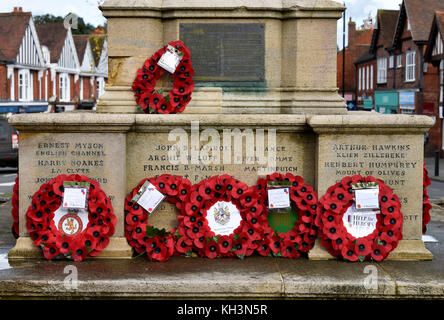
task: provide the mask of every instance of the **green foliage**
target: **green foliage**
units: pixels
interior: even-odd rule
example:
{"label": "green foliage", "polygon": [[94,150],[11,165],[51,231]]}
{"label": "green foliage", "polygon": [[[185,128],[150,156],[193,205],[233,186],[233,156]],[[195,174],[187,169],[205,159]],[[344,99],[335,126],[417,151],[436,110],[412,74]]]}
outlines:
{"label": "green foliage", "polygon": [[[65,17],[59,16],[55,16],[51,14],[47,14],[43,15],[38,15],[33,17],[34,19],[34,24],[53,23],[63,23],[66,16]],[[85,23],[85,22],[82,17],[78,17],[78,21],[77,29],[72,29],[72,33],[75,34],[89,34],[94,31],[96,27],[89,23]]]}

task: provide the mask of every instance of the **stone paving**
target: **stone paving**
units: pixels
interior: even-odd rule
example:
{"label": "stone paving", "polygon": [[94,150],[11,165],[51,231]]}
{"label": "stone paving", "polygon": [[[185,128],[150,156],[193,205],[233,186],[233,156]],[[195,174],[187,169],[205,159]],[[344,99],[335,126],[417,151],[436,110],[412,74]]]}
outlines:
{"label": "stone paving", "polygon": [[[130,260],[87,260],[83,262],[34,260],[8,263],[5,257],[9,248],[14,245],[14,239],[9,235],[10,221],[10,202],[0,204],[0,298],[106,298],[181,298],[185,299],[196,298],[206,299],[211,298],[264,298],[268,299],[297,298],[413,298],[418,299],[431,298],[444,299],[444,251],[441,245],[444,241],[444,210],[433,209],[429,233],[439,240],[439,243],[428,243],[427,247],[434,255],[434,261],[417,262],[385,261],[381,263],[348,263],[340,261],[313,261],[303,258],[293,260],[285,259],[257,257],[249,257],[242,261],[235,259],[213,260],[197,258],[174,257],[167,263],[149,263],[144,256]],[[75,269],[79,278],[77,283],[68,281],[73,274]],[[376,282],[368,281],[368,276],[375,276]]]}

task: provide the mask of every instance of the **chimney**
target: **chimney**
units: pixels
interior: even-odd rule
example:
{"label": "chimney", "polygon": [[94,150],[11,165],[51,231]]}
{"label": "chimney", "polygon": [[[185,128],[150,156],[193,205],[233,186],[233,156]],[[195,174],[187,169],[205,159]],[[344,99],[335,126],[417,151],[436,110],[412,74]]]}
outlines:
{"label": "chimney", "polygon": [[350,17],[348,25],[348,45],[349,45],[355,42],[356,38],[356,24],[353,20],[352,22],[352,18]]}
{"label": "chimney", "polygon": [[19,13],[22,13],[23,11],[22,7],[19,7],[18,10]]}
{"label": "chimney", "polygon": [[16,7],[15,6],[13,12],[16,13],[18,12],[18,8]]}

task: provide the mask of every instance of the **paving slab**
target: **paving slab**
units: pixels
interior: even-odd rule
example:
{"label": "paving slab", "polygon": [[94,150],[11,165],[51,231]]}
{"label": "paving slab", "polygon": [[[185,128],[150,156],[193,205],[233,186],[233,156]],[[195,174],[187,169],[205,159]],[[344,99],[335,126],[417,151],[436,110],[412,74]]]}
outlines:
{"label": "paving slab", "polygon": [[[428,233],[438,239],[439,243],[426,243],[427,248],[434,254],[434,260],[419,262],[384,261],[380,263],[350,263],[336,260],[324,261],[312,261],[305,258],[295,259],[271,258],[255,256],[242,259],[213,259],[174,257],[166,263],[148,262],[145,256],[129,260],[88,260],[78,263],[70,261],[49,261],[36,259],[25,261],[7,261],[7,253],[14,244],[14,240],[10,233],[10,202],[0,205],[0,299],[31,298],[62,299],[101,299],[105,298],[132,299],[308,299],[444,299],[444,225],[443,212],[436,207],[432,211],[432,220],[428,228]],[[71,282],[77,272],[78,282]]]}

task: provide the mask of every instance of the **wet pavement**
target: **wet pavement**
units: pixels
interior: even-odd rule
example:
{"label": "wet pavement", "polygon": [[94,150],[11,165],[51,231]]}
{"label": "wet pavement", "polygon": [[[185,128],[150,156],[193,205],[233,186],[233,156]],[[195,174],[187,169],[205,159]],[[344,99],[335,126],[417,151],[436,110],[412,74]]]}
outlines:
{"label": "wet pavement", "polygon": [[218,298],[238,299],[243,298],[289,299],[310,298],[366,298],[387,299],[411,298],[418,299],[431,298],[444,299],[444,209],[435,206],[428,233],[438,239],[439,243],[427,243],[427,247],[434,255],[434,261],[416,262],[385,261],[381,263],[350,263],[339,261],[311,261],[305,258],[295,259],[286,259],[258,257],[249,257],[244,260],[232,259],[221,259],[215,260],[195,258],[174,257],[166,263],[156,263],[147,261],[145,256],[129,260],[87,260],[82,262],[34,260],[7,262],[7,251],[16,243],[9,231],[12,220],[7,218],[10,214],[10,203],[0,204],[0,298],[46,298],[50,299],[139,298],[156,299],[177,298],[182,299],[199,298],[203,299]]}

